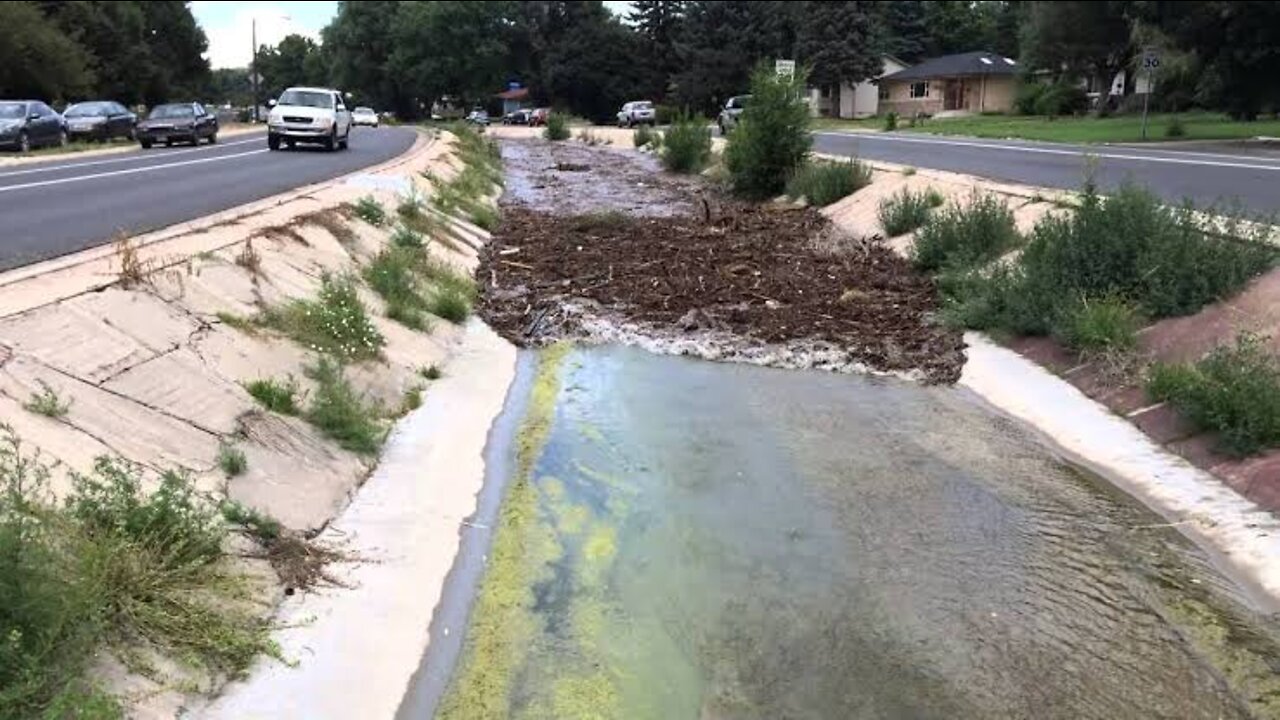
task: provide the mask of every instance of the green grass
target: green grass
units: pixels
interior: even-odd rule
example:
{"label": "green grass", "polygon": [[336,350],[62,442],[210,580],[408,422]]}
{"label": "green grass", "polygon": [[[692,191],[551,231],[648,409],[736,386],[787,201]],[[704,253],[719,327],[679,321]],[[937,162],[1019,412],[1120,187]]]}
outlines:
{"label": "green grass", "polygon": [[[54,503],[48,491],[49,469],[24,448],[7,426],[0,430],[0,609],[4,639],[0,644],[0,718],[122,718],[120,702],[93,685],[85,675],[102,649],[111,649],[128,663],[139,647],[157,650],[183,666],[233,677],[243,674],[258,654],[281,655],[269,636],[270,624],[249,610],[253,588],[246,577],[230,569],[222,548],[229,532],[216,511],[195,490],[187,475],[166,471],[154,493],[143,493],[141,469],[124,461],[99,457],[91,473],[73,476],[72,490],[63,503]],[[155,673],[143,663],[129,666],[142,674]]]}
{"label": "green grass", "polygon": [[256,510],[234,501],[224,501],[219,508],[222,517],[229,523],[242,529],[261,543],[265,544],[280,538],[284,532],[284,528],[278,520]]}
{"label": "green grass", "polygon": [[812,119],[812,126],[815,131],[852,129],[861,130],[881,130],[885,125],[885,117],[874,116],[869,118],[851,119],[842,119],[826,117]]}
{"label": "green grass", "polygon": [[843,198],[870,184],[872,172],[870,167],[856,159],[843,162],[832,162],[816,160],[806,161],[793,173],[786,186],[786,194],[793,199],[804,198],[811,204],[817,206],[826,206]]}
{"label": "green grass", "polygon": [[995,195],[975,193],[967,202],[958,202],[939,210],[917,232],[913,255],[916,266],[927,271],[934,271],[949,267],[969,267],[993,260],[1022,242],[1014,221],[1013,213],[1001,199]]}
{"label": "green grass", "polygon": [[330,357],[321,356],[315,363],[307,368],[307,375],[318,384],[304,417],[325,435],[347,450],[364,455],[376,454],[385,438],[386,430],[380,420],[383,414],[377,405],[366,401],[351,385],[340,362]]}
{"label": "green grass", "polygon": [[420,386],[414,386],[409,388],[405,391],[398,411],[397,416],[403,416],[421,407],[423,400],[423,388]]}
{"label": "green grass", "polygon": [[[1071,143],[1141,143],[1141,115],[1125,115],[1102,118],[1090,117],[1059,117],[1051,120],[1044,116],[978,115],[968,117],[941,119],[930,119],[906,131],[944,135],[957,135],[996,139],[1011,138]],[[1148,141],[1158,141],[1167,139],[1167,128],[1176,121],[1185,133],[1175,138],[1181,140],[1217,140],[1244,139],[1260,136],[1280,136],[1280,119],[1261,120],[1250,123],[1231,120],[1223,114],[1204,112],[1190,112],[1178,114],[1152,114],[1148,121]],[[849,121],[825,119],[815,122],[822,129],[876,129],[884,121],[879,119]]]}
{"label": "green grass", "polygon": [[386,301],[388,317],[416,330],[426,329],[429,324],[423,313],[428,313],[455,323],[463,322],[470,314],[475,296],[474,283],[467,277],[441,262],[431,259],[422,251],[409,248],[392,247],[382,250],[363,271],[363,276],[371,288]]}
{"label": "green grass", "polygon": [[633,143],[635,148],[641,148],[650,145],[656,147],[660,147],[660,142],[655,143],[655,137],[660,137],[660,133],[646,125],[639,125],[633,132]]}
{"label": "green grass", "polygon": [[392,233],[390,238],[391,242],[394,246],[403,248],[420,249],[426,246],[426,241],[422,233],[411,227],[402,224],[397,226]]}
{"label": "green grass", "polygon": [[1126,353],[1136,348],[1138,339],[1137,333],[1143,324],[1141,316],[1130,302],[1115,296],[1096,299],[1083,298],[1079,302],[1065,310],[1058,328],[1060,339],[1070,347],[1088,355],[1103,353]]}
{"label": "green grass", "polygon": [[386,224],[388,219],[386,210],[381,203],[371,196],[364,196],[353,205],[353,211],[356,216],[365,222],[376,227],[380,227]]}
{"label": "green grass", "polygon": [[258,379],[245,384],[245,388],[249,394],[265,408],[272,412],[293,416],[299,414],[298,397],[298,386],[296,380],[292,377],[283,382],[272,379]]}
{"label": "green grass", "polygon": [[71,402],[62,400],[55,390],[45,382],[38,381],[41,388],[39,392],[34,392],[28,401],[22,406],[28,411],[51,418],[62,418],[70,411]]}
{"label": "green grass", "polygon": [[446,183],[439,182],[437,178],[429,176],[435,186],[431,203],[440,211],[465,218],[479,227],[491,232],[497,227],[499,216],[496,208],[488,202],[488,196],[502,185],[502,170],[500,153],[496,145],[469,129],[459,129],[457,133],[456,152],[464,167],[455,178]]}
{"label": "green grass", "polygon": [[941,194],[931,188],[916,193],[907,188],[903,188],[900,192],[882,201],[878,209],[878,219],[887,236],[894,237],[916,230],[928,222],[931,210],[944,204],[945,201]]}
{"label": "green grass", "polygon": [[333,355],[347,361],[369,360],[378,357],[385,340],[370,320],[366,309],[358,296],[355,279],[347,275],[337,276],[325,274],[320,292],[316,300],[296,300],[280,308],[273,308],[263,313],[259,322],[265,326],[275,328],[312,351]]}
{"label": "green grass", "polygon": [[228,478],[237,477],[247,471],[248,463],[245,453],[239,448],[227,443],[222,443],[219,448],[217,458],[218,466]]}
{"label": "green grass", "polygon": [[1154,399],[1168,402],[1187,416],[1199,429],[1218,432],[1221,449],[1232,454],[1243,456],[1280,446],[1280,360],[1268,350],[1266,340],[1258,336],[1241,335],[1232,346],[1220,347],[1195,364],[1155,364],[1148,378],[1147,389]]}

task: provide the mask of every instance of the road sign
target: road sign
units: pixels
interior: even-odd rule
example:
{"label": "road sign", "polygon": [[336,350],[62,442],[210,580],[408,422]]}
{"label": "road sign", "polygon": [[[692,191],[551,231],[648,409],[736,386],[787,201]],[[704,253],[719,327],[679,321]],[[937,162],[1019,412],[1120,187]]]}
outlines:
{"label": "road sign", "polygon": [[780,59],[775,61],[775,71],[777,75],[785,77],[788,79],[794,78],[795,70],[795,60],[788,60]]}
{"label": "road sign", "polygon": [[1144,48],[1142,59],[1142,68],[1149,70],[1156,70],[1160,65],[1160,58],[1158,49],[1153,47]]}

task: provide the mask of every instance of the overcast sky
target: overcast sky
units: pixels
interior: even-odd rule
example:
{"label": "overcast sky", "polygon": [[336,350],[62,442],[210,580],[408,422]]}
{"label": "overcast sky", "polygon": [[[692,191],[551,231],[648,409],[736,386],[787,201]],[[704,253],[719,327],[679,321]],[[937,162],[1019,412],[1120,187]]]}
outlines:
{"label": "overcast sky", "polygon": [[[257,40],[259,44],[273,45],[290,33],[300,34],[319,41],[320,30],[330,22],[337,10],[338,2],[310,1],[275,2],[267,1],[196,1],[191,3],[193,13],[208,37],[209,47],[207,54],[213,68],[248,67],[252,54],[252,20],[257,19]],[[604,2],[615,14],[626,14],[630,2]]]}

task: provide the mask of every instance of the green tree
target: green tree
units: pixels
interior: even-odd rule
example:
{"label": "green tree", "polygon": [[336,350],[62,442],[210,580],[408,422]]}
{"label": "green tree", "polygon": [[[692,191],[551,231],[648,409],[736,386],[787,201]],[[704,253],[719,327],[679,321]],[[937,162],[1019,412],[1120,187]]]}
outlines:
{"label": "green tree", "polygon": [[1023,60],[1031,67],[1065,73],[1071,77],[1097,77],[1108,86],[1115,74],[1129,65],[1132,55],[1131,44],[1132,24],[1127,13],[1130,2],[1102,0],[1082,1],[1072,0],[1055,2],[1036,2],[1031,4],[1022,36]]}
{"label": "green tree", "polygon": [[201,96],[214,103],[229,103],[235,106],[248,106],[252,104],[252,90],[248,68],[220,68],[212,71],[208,85]]}
{"label": "green tree", "polygon": [[838,116],[841,105],[841,86],[846,83],[852,85],[880,74],[884,68],[879,40],[875,33],[876,24],[873,17],[873,4],[869,2],[843,1],[813,1],[804,4],[801,11],[797,43],[797,55],[809,70],[809,79],[814,85],[832,88],[831,96],[834,114]]}
{"label": "green tree", "polygon": [[644,67],[646,71],[646,94],[658,100],[664,99],[670,79],[680,68],[679,61],[676,51],[676,42],[683,26],[685,2],[673,0],[638,0],[633,3],[628,19],[642,40]]}
{"label": "green tree", "polygon": [[87,54],[53,22],[46,18],[34,2],[2,2],[0,6],[0,98],[31,98],[59,101],[78,95],[91,87],[93,76]]}
{"label": "green tree", "polygon": [[919,0],[900,0],[896,2],[885,2],[875,3],[884,52],[908,63],[917,63],[925,58],[925,50],[930,45],[925,18],[925,4]]}
{"label": "green tree", "polygon": [[192,14],[188,3],[177,0],[150,0],[140,3],[144,17],[144,38],[150,60],[146,65],[135,69],[142,81],[141,99],[148,105],[193,98],[207,85],[210,71],[208,61],[203,57],[208,45],[207,38]]}
{"label": "green tree", "polygon": [[551,21],[548,26],[551,31],[543,44],[545,48],[541,64],[541,83],[547,94],[565,104],[572,111],[597,121],[609,121],[621,105],[642,92],[642,68],[635,60],[641,50],[638,37],[609,12],[601,2],[551,2]]}
{"label": "green tree", "polygon": [[263,79],[260,85],[261,95],[265,98],[277,97],[286,87],[297,85],[330,85],[319,47],[312,39],[296,34],[285,36],[275,47],[262,47],[258,54],[258,71]]}
{"label": "green tree", "polygon": [[766,199],[781,193],[791,177],[804,161],[811,147],[812,137],[809,131],[810,116],[808,107],[801,97],[807,80],[802,70],[789,79],[776,75],[769,64],[761,62],[752,74],[751,88],[752,100],[741,116],[740,123],[730,135],[725,152],[725,160],[733,191],[743,197],[756,200]]}
{"label": "green tree", "polygon": [[322,46],[328,51],[331,63],[333,81],[344,91],[352,92],[360,103],[393,110],[401,116],[414,117],[419,111],[390,70],[389,57],[394,48],[392,41],[397,32],[396,25],[400,3],[393,0],[365,0],[360,2],[339,1],[336,17],[322,32]]}
{"label": "green tree", "polygon": [[978,50],[991,50],[996,44],[996,20],[999,2],[973,2],[966,0],[927,0],[924,4],[928,43],[926,49],[926,58]]}
{"label": "green tree", "polygon": [[1276,80],[1280,75],[1280,2],[1213,1],[1209,2],[1136,2],[1134,12],[1142,21],[1163,30],[1179,48],[1197,56],[1201,69],[1196,96],[1203,103],[1224,109],[1235,119],[1253,120],[1265,109],[1280,109],[1280,84]]}
{"label": "green tree", "polygon": [[104,2],[70,1],[40,3],[44,13],[83,49],[95,78],[93,88],[85,88],[85,94],[112,99],[128,104],[142,102],[145,73],[149,72],[152,61],[146,35],[146,17],[140,2]]}
{"label": "green tree", "polygon": [[403,3],[395,24],[389,66],[405,92],[420,106],[427,108],[437,99],[448,96],[467,102],[489,97],[503,86],[510,66],[509,39],[511,32],[510,3],[445,1],[425,3]]}
{"label": "green tree", "polygon": [[746,93],[753,68],[758,61],[794,57],[799,3],[726,0],[688,2],[683,31],[677,45],[681,68],[673,80],[675,95],[679,103],[695,110],[714,112],[728,97]]}

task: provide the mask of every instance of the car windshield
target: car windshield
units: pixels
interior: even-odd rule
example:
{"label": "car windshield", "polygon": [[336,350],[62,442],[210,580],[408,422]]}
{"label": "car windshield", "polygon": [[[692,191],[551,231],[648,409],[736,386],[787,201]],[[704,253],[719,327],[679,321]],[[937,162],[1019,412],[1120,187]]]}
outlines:
{"label": "car windshield", "polygon": [[64,112],[64,116],[69,118],[82,117],[103,116],[110,115],[112,111],[110,104],[105,102],[88,102],[76,104],[70,107]]}
{"label": "car windshield", "polygon": [[329,109],[333,107],[333,97],[330,92],[290,90],[283,93],[277,102],[279,106],[298,106]]}
{"label": "car windshield", "polygon": [[158,106],[152,110],[149,117],[153,119],[182,118],[189,118],[194,116],[194,111],[191,105],[162,105]]}
{"label": "car windshield", "polygon": [[636,110],[647,110],[652,109],[652,102],[638,102],[633,105]]}
{"label": "car windshield", "polygon": [[0,119],[23,119],[26,115],[26,105],[23,103],[0,103]]}
{"label": "car windshield", "polygon": [[373,109],[366,107],[358,107],[353,111],[358,114],[373,114]]}

